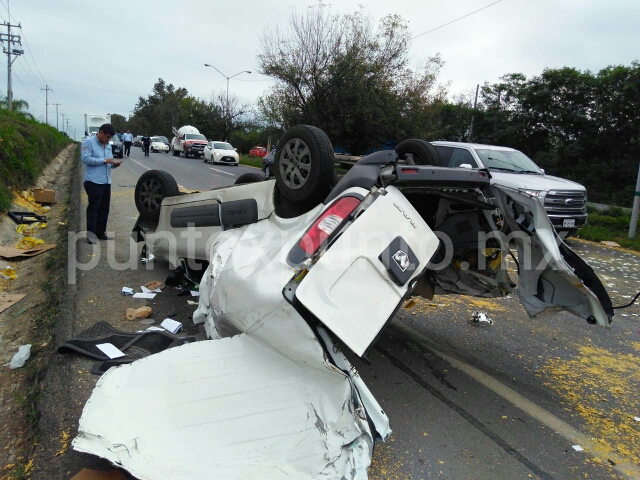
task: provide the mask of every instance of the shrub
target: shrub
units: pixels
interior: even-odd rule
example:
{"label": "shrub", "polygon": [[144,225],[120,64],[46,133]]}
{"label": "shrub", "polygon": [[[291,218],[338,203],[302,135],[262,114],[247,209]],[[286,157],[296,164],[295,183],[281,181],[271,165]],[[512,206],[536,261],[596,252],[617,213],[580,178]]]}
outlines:
{"label": "shrub", "polygon": [[24,114],[0,108],[0,211],[7,211],[12,203],[10,188],[21,190],[28,188],[33,185],[44,168],[71,141],[67,136],[50,126],[29,118]]}

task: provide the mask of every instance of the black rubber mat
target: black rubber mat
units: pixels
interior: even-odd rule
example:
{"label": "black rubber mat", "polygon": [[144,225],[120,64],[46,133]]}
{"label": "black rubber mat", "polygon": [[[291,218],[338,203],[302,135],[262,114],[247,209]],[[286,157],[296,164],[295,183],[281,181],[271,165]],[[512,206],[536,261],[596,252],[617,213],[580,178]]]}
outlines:
{"label": "black rubber mat", "polygon": [[[72,339],[65,342],[58,347],[58,352],[62,354],[74,352],[80,353],[103,362],[92,370],[93,373],[101,374],[112,366],[133,362],[138,359],[177,346],[194,342],[195,337],[178,337],[167,332],[160,331],[127,332],[119,331],[106,322],[99,322],[85,330]],[[109,342],[123,352],[127,356],[116,359],[110,359],[100,350],[95,345]]]}

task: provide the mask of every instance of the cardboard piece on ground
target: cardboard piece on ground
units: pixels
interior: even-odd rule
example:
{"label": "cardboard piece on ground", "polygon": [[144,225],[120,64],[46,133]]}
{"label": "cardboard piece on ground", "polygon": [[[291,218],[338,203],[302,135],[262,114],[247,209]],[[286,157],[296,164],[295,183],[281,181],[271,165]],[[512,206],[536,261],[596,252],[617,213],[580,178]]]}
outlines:
{"label": "cardboard piece on ground", "polygon": [[45,189],[34,189],[33,194],[34,200],[39,203],[55,203],[55,190]]}
{"label": "cardboard piece on ground", "polygon": [[601,241],[600,243],[606,246],[613,247],[620,247],[620,246],[617,242],[611,241]]}
{"label": "cardboard piece on ground", "polygon": [[0,313],[12,306],[24,298],[27,294],[2,294],[0,297]]}
{"label": "cardboard piece on ground", "polygon": [[160,290],[164,288],[164,284],[156,280],[153,280],[145,285],[145,287],[152,291]]}
{"label": "cardboard piece on ground", "polygon": [[53,248],[55,248],[56,244],[44,244],[25,250],[10,247],[0,246],[0,257],[7,259],[18,258],[22,257],[25,258],[36,256]]}
{"label": "cardboard piece on ground", "polygon": [[116,470],[103,471],[91,470],[84,467],[81,471],[71,478],[71,480],[126,480],[126,477],[120,472]]}

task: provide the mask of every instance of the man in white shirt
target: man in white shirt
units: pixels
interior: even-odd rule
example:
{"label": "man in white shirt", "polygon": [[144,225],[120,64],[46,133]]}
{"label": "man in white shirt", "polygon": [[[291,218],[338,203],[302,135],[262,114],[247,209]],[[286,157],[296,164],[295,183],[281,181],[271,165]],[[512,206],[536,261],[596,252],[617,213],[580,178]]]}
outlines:
{"label": "man in white shirt", "polygon": [[122,136],[122,141],[124,144],[124,156],[125,154],[128,158],[129,157],[130,151],[133,141],[133,136],[130,131],[131,130],[127,130]]}

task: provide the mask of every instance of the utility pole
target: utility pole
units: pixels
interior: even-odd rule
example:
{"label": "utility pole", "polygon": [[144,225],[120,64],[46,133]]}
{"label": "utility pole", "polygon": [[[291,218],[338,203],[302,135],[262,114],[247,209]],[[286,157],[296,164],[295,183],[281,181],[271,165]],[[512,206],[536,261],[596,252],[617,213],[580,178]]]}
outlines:
{"label": "utility pole", "polygon": [[630,224],[628,238],[634,238],[636,233],[638,220],[638,215],[640,207],[640,167],[639,169],[636,186],[634,194],[634,199],[632,211],[632,215]]}
{"label": "utility pole", "polygon": [[473,107],[474,113],[472,116],[469,132],[469,142],[473,141],[472,140],[475,111],[475,110],[477,106],[477,102],[479,89],[479,84],[477,84],[474,103]]}
{"label": "utility pole", "polygon": [[63,129],[64,132],[65,124],[65,118],[66,114],[62,113],[59,115],[63,117],[62,125]]}
{"label": "utility pole", "polygon": [[67,127],[67,133],[68,135],[69,127],[69,120],[70,122],[69,118],[66,119]]}
{"label": "utility pole", "polygon": [[0,24],[3,27],[7,27],[7,33],[0,33],[0,42],[3,46],[3,51],[7,56],[7,104],[8,110],[12,110],[12,102],[13,100],[11,68],[13,63],[17,57],[24,54],[21,43],[21,35],[12,35],[11,30],[12,27],[21,28],[21,24],[16,25],[11,23],[11,17],[9,11],[9,0],[7,0],[7,5],[8,21]]}
{"label": "utility pole", "polygon": [[56,107],[56,126],[57,130],[59,130],[59,126],[58,119],[59,121],[58,114],[58,106],[63,105],[60,103],[54,103],[53,105],[57,106]]}
{"label": "utility pole", "polygon": [[46,93],[46,118],[46,123],[48,126],[48,91],[51,90],[48,86],[47,84],[45,88],[41,88],[41,92],[43,89]]}

